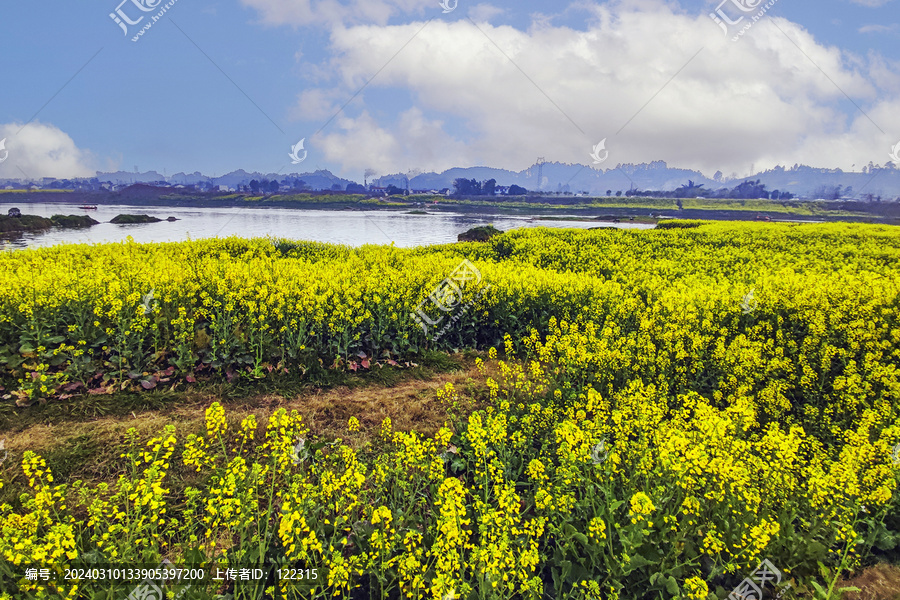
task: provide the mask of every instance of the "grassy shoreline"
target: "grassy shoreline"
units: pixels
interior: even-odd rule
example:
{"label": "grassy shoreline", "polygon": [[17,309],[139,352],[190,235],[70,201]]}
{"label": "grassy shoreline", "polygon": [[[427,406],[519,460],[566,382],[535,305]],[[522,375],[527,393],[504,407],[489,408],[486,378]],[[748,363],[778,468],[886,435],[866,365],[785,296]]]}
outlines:
{"label": "grassy shoreline", "polygon": [[[682,210],[676,204],[676,199],[634,198],[512,197],[501,199],[438,197],[427,195],[398,196],[387,198],[378,198],[342,193],[318,194],[303,193],[266,196],[250,196],[246,194],[174,194],[169,190],[160,190],[131,194],[127,192],[99,193],[18,192],[7,196],[21,196],[23,205],[30,201],[56,203],[122,204],[135,206],[218,207],[288,208],[302,210],[412,210],[424,208],[432,212],[451,212],[527,216],[555,216],[562,212],[580,213],[589,218],[608,215],[612,218],[658,217],[717,220],[754,220],[767,218],[774,220],[787,218],[900,224],[900,209],[888,203],[854,203],[838,201],[785,201],[718,199],[682,199]],[[0,197],[4,201],[14,201]]]}

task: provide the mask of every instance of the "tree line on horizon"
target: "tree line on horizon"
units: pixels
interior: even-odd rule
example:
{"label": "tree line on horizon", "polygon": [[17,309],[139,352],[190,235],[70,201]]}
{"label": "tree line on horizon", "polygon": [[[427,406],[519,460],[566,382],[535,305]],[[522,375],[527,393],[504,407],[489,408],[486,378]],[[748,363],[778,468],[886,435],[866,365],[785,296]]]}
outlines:
{"label": "tree line on horizon", "polygon": [[[743,182],[734,188],[722,188],[718,190],[706,189],[703,184],[696,184],[690,179],[687,184],[671,191],[642,190],[634,188],[624,192],[625,197],[645,197],[682,199],[689,198],[762,199],[781,200],[790,200],[796,198],[791,192],[776,190],[768,191],[765,184],[761,184],[760,180]],[[453,183],[453,196],[496,196],[498,187],[494,178],[479,183],[476,179],[456,178]],[[534,193],[518,185],[511,185],[500,195],[517,196]],[[840,199],[841,193],[839,188],[836,195],[820,196],[826,199]],[[613,197],[613,190],[606,190],[606,197]],[[624,193],[618,190],[614,196],[621,197]],[[569,191],[559,192],[566,195],[572,195]],[[853,188],[848,188],[844,193],[849,193]]]}
{"label": "tree line on horizon", "polygon": [[755,181],[746,181],[732,188],[723,187],[717,190],[706,189],[703,184],[695,184],[692,180],[676,189],[671,191],[658,191],[633,189],[624,193],[628,197],[638,196],[643,197],[670,198],[680,199],[693,198],[747,199],[791,200],[795,197],[791,192],[776,190],[768,191],[765,184],[762,184],[759,179]]}

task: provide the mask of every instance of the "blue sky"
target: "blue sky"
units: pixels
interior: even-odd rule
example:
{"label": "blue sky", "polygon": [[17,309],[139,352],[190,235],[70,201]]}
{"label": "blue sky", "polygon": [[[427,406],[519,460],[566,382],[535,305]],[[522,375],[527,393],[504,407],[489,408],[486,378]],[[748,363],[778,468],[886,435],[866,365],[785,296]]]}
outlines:
{"label": "blue sky", "polygon": [[[0,164],[0,178],[86,175],[98,170],[224,173],[232,170],[300,172],[323,168],[359,181],[367,167],[380,174],[481,165],[521,170],[542,156],[548,161],[591,163],[591,148],[603,139],[610,159],[603,167],[663,159],[673,166],[743,175],[779,164],[799,163],[848,170],[889,162],[892,147],[900,141],[900,0],[824,0],[814,4],[779,0],[736,42],[725,36],[709,15],[720,2],[642,0],[614,2],[460,1],[446,14],[437,0],[178,0],[134,43],[132,38],[167,2],[160,0],[93,0],[87,3],[1,1],[0,38],[4,40],[0,102],[0,135],[10,156]],[[753,13],[728,1],[720,10],[745,26]],[[145,16],[125,34],[109,15],[118,8],[132,20]],[[288,153],[302,137],[307,158],[293,166]]]}

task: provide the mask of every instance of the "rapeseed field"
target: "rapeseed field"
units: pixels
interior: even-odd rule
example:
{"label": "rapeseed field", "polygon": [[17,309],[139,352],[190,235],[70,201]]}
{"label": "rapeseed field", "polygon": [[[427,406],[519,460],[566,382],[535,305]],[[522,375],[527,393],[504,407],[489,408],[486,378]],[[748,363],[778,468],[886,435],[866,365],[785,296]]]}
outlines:
{"label": "rapeseed field", "polygon": [[[147,389],[202,377],[255,380],[286,372],[301,376],[317,369],[387,369],[426,350],[478,349],[489,392],[488,405],[469,411],[452,385],[440,391],[448,422],[433,435],[395,430],[388,418],[371,443],[357,449],[339,439],[317,439],[298,413],[278,409],[266,423],[249,417],[234,426],[218,401],[208,405],[204,432],[180,440],[171,426],[149,440],[130,432],[121,446],[122,471],[114,483],[55,482],[44,458],[31,451],[0,471],[0,486],[13,469],[27,477],[27,493],[0,508],[0,598],[359,598],[643,600],[774,596],[836,599],[838,579],[877,560],[898,561],[900,550],[900,232],[889,227],[845,224],[702,223],[699,227],[652,230],[535,230],[510,232],[486,242],[406,249],[236,238],[167,244],[73,245],[0,254],[0,383],[6,402],[20,405],[66,402],[78,394]],[[162,564],[204,571],[163,585],[159,572],[126,584],[115,569]],[[466,312],[436,339],[433,331],[462,306]],[[452,286],[461,263],[478,284]],[[176,464],[193,474],[185,482],[171,477]],[[211,578],[216,569],[235,569],[220,582]]]}

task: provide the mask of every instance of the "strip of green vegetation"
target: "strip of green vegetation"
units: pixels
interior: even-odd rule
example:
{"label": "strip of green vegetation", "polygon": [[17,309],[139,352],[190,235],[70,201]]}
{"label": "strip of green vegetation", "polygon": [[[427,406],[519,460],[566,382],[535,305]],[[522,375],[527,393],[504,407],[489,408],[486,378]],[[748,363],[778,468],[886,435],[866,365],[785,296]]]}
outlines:
{"label": "strip of green vegetation", "polygon": [[27,190],[19,189],[14,189],[10,190],[4,189],[0,189],[0,193],[13,194],[29,194],[37,192],[44,193],[71,193],[75,190],[55,189]]}
{"label": "strip of green vegetation", "polygon": [[[615,197],[609,198],[584,198],[574,203],[559,203],[564,197],[532,197],[530,201],[521,196],[503,200],[489,200],[454,198],[441,198],[440,203],[447,205],[477,206],[514,209],[569,211],[592,210],[600,208],[619,209],[632,209],[669,211],[690,210],[719,211],[760,212],[802,216],[835,216],[858,217],[872,216],[866,213],[836,209],[837,203],[813,201],[777,201],[761,199],[721,199],[699,198],[681,199],[640,197],[626,198]],[[408,198],[418,201],[434,197],[417,195]]]}
{"label": "strip of green vegetation", "polygon": [[465,232],[458,235],[458,241],[463,242],[483,242],[487,241],[492,237],[502,234],[503,232],[497,229],[492,225],[486,225],[473,228]]}
{"label": "strip of green vegetation", "polygon": [[153,223],[161,222],[161,219],[144,214],[142,215],[136,215],[120,214],[113,218],[109,223],[118,224],[130,224]]}
{"label": "strip of green vegetation", "polygon": [[668,220],[657,224],[657,229],[691,229],[698,228],[702,225],[708,223],[703,221],[670,220]]}
{"label": "strip of green vegetation", "polygon": [[15,217],[0,215],[0,233],[18,232],[27,231],[35,231],[51,228],[53,224],[50,219],[33,215],[23,215]]}
{"label": "strip of green vegetation", "polygon": [[39,231],[45,230],[55,226],[63,228],[77,228],[88,227],[99,223],[89,216],[69,215],[54,215],[49,218],[33,215],[21,215],[17,217],[12,217],[4,215],[0,215],[0,233],[13,233]]}
{"label": "strip of green vegetation", "polygon": [[64,228],[78,228],[89,227],[100,223],[87,215],[53,215],[50,219],[53,225]]}
{"label": "strip of green vegetation", "polygon": [[366,200],[366,195],[362,194],[322,194],[300,193],[298,194],[280,194],[269,196],[248,196],[244,198],[246,201],[255,202],[281,203],[285,202],[298,203],[359,203]]}

